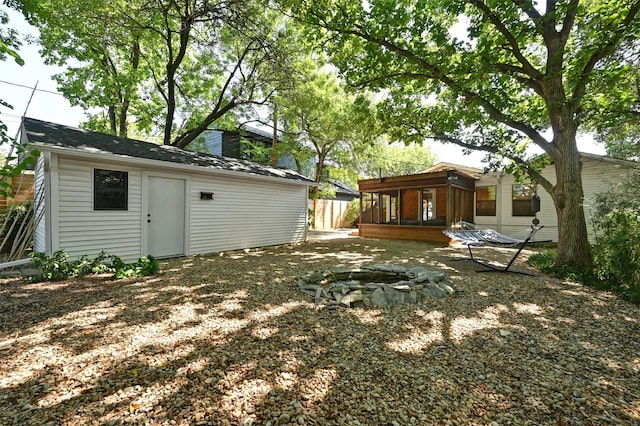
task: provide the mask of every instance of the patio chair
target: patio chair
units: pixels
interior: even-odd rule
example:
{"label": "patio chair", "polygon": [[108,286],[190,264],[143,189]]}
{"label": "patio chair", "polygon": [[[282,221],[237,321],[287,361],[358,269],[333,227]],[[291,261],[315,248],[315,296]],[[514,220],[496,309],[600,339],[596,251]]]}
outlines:
{"label": "patio chair", "polygon": [[[487,268],[475,272],[511,272],[520,274],[533,276],[535,274],[510,269],[511,267],[522,251],[529,243],[536,242],[548,242],[551,240],[539,241],[533,241],[536,233],[545,226],[539,226],[539,220],[534,218],[528,236],[523,240],[516,239],[502,234],[492,229],[474,229],[472,225],[466,222],[460,222],[448,229],[442,231],[445,235],[454,240],[467,245],[470,257],[456,260],[470,260]],[[483,260],[477,259],[472,252],[472,247],[484,246],[489,245],[503,247],[518,247],[518,249],[510,260],[506,265],[493,264]]]}

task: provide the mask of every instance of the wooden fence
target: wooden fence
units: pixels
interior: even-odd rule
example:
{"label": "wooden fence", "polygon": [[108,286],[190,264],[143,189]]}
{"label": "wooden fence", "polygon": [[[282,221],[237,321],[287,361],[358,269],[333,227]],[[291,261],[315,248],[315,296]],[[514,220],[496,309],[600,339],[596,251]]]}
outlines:
{"label": "wooden fence", "polygon": [[315,199],[314,218],[314,229],[330,229],[352,227],[354,223],[350,223],[345,220],[348,207],[351,202],[359,203],[358,198],[354,201],[349,201],[325,199]]}
{"label": "wooden fence", "polygon": [[13,177],[12,182],[12,194],[7,198],[1,195],[0,196],[0,210],[4,210],[12,203],[21,203],[27,201],[34,201],[34,176],[33,172],[26,172],[19,176]]}

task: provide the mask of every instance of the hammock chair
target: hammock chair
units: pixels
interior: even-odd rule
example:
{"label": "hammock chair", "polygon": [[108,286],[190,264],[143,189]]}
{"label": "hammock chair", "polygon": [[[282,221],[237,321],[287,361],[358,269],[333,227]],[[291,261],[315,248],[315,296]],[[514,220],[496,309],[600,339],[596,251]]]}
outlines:
{"label": "hammock chair", "polygon": [[[470,257],[456,260],[470,260],[487,268],[475,272],[511,272],[526,275],[534,275],[529,273],[510,269],[512,265],[526,246],[532,242],[548,242],[551,240],[539,241],[533,241],[536,233],[545,226],[539,226],[539,220],[534,217],[528,236],[523,240],[516,239],[502,234],[492,229],[474,229],[472,224],[465,222],[459,222],[448,229],[441,231],[448,237],[454,240],[467,245]],[[472,247],[484,246],[489,245],[507,247],[518,247],[518,249],[510,260],[507,265],[496,265],[483,260],[477,259],[472,252]]]}

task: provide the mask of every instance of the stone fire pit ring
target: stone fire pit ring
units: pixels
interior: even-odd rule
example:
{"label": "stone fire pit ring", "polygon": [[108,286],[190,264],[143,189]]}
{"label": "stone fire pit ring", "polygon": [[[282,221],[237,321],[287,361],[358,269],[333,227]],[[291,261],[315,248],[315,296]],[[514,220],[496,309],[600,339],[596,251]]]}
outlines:
{"label": "stone fire pit ring", "polygon": [[443,271],[431,271],[421,266],[409,268],[403,266],[388,264],[366,264],[357,269],[340,269],[324,271],[312,271],[298,280],[298,288],[303,292],[314,297],[316,304],[335,308],[339,306],[350,307],[364,306],[369,307],[385,307],[391,305],[418,303],[426,297],[445,298],[455,293],[449,278]]}

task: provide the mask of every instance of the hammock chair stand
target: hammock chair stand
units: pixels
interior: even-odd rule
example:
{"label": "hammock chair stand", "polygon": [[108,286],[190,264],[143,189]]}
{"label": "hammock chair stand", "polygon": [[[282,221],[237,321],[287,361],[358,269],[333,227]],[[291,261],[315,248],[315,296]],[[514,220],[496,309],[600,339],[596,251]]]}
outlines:
{"label": "hammock chair stand", "polygon": [[[545,226],[539,226],[539,221],[536,217],[532,222],[531,229],[528,236],[524,240],[520,240],[509,237],[491,229],[478,230],[474,229],[470,229],[466,223],[462,223],[462,229],[447,229],[443,231],[445,235],[452,239],[467,245],[470,257],[457,259],[453,261],[470,260],[486,268],[482,270],[478,270],[475,272],[499,272],[504,273],[508,272],[531,276],[536,276],[527,272],[510,269],[514,262],[529,243],[548,242],[551,240],[539,241],[532,241],[536,233]],[[518,249],[506,265],[494,264],[487,261],[476,258],[472,251],[472,247],[478,247],[488,244],[499,246],[505,246],[518,247]]]}

